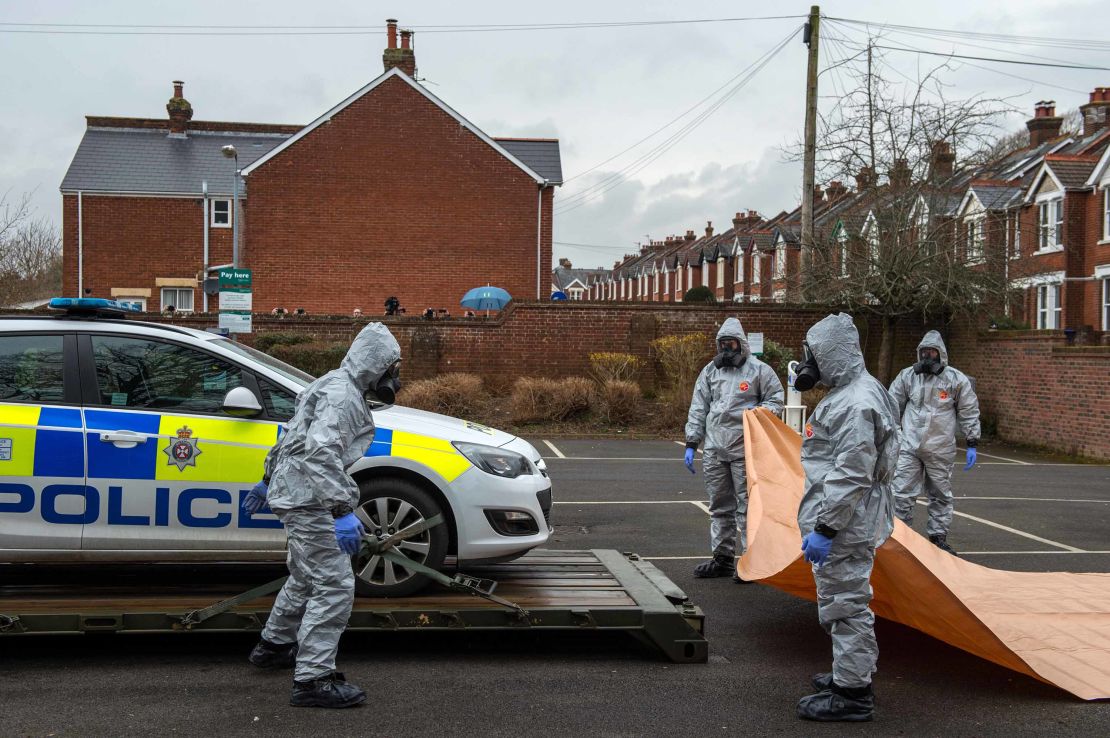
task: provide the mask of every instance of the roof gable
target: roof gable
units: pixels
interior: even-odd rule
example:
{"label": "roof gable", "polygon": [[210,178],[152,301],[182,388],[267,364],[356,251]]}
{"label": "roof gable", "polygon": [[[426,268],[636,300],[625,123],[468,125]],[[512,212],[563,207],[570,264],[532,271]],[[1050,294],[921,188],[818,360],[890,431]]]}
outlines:
{"label": "roof gable", "polygon": [[395,66],[370,82],[310,123],[294,135],[243,169],[242,174],[245,178],[319,127],[325,124],[356,101],[372,91],[388,80],[395,77],[402,80],[476,136],[519,168],[539,184],[552,184],[500,144],[462,116],[403,72]]}

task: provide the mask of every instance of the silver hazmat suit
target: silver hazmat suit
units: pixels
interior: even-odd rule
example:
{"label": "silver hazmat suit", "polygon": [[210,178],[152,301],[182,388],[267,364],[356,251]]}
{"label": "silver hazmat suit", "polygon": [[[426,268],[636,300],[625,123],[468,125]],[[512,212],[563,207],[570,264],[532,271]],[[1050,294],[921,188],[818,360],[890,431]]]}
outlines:
{"label": "silver hazmat suit", "polygon": [[391,365],[400,359],[400,346],[382,323],[370,323],[356,336],[339,369],[329,372],[306,387],[299,396],[287,430],[269,454],[265,465],[269,486],[267,502],[286,527],[289,577],[278,596],[261,637],[276,644],[298,643],[295,681],[314,680],[334,671],[339,639],[347,624],[354,601],[354,580],[350,559],[338,547],[332,509],[358,506],[360,490],[345,470],[365,454],[374,437],[374,423],[364,395]]}
{"label": "silver hazmat suit", "polygon": [[895,514],[908,524],[912,524],[915,504],[923,486],[928,498],[928,514],[927,535],[947,536],[953,516],[953,497],[951,489],[951,478],[956,449],[955,433],[957,424],[968,439],[976,443],[980,436],[979,408],[976,394],[968,377],[960,371],[948,365],[948,353],[939,332],[931,329],[918,345],[918,359],[923,348],[933,348],[938,350],[943,368],[940,374],[916,374],[912,366],[902,370],[892,383],[889,392],[896,404],[901,424],[901,443],[894,483]]}
{"label": "silver hazmat suit", "polygon": [[[779,415],[783,407],[783,390],[781,382],[772,368],[751,354],[746,335],[738,318],[727,318],[717,332],[717,341],[727,337],[739,339],[744,360],[743,365],[718,368],[711,362],[701,372],[694,388],[685,431],[687,444],[704,444],[702,465],[711,516],[710,544],[712,555],[736,556],[746,552],[747,485],[744,455],[743,412],[758,407],[764,407]],[[739,552],[735,546],[739,534]]]}
{"label": "silver hazmat suit", "polygon": [[826,317],[809,329],[806,338],[819,366],[821,383],[831,389],[816,407],[805,428],[802,449],[802,464],[805,474],[805,490],[797,518],[803,537],[821,523],[838,531],[825,564],[812,567],[817,591],[819,620],[833,640],[833,681],[845,688],[868,686],[877,663],[878,647],[874,632],[874,616],[869,606],[872,596],[870,578],[876,549],[893,530],[891,487],[898,447],[898,430],[895,406],[882,384],[866,371],[857,331],[850,316],[843,313]]}

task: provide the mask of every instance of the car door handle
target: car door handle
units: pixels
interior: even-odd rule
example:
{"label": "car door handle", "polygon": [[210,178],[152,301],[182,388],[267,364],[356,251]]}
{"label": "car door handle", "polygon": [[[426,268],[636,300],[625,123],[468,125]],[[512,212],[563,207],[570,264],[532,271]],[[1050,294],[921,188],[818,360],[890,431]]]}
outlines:
{"label": "car door handle", "polygon": [[122,430],[120,431],[105,432],[100,434],[100,440],[103,442],[110,442],[124,448],[131,448],[138,444],[145,443],[148,436],[132,431]]}

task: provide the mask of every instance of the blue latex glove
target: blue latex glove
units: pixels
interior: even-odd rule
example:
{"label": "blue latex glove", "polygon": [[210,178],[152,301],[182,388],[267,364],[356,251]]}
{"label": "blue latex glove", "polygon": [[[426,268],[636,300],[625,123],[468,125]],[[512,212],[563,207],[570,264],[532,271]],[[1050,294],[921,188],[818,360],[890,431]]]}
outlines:
{"label": "blue latex glove", "polygon": [[966,464],[963,470],[967,471],[971,469],[975,464],[977,460],[977,452],[976,448],[972,447],[967,449]]}
{"label": "blue latex glove", "polygon": [[340,549],[345,553],[351,556],[357,554],[361,546],[362,538],[366,531],[362,523],[354,513],[350,513],[335,520],[336,537]]}
{"label": "blue latex glove", "polygon": [[249,515],[255,515],[266,503],[266,499],[268,488],[267,484],[263,480],[254,486],[243,499],[241,506],[242,510]]}
{"label": "blue latex glove", "polygon": [[829,555],[833,540],[815,531],[804,536],[802,543],[802,549],[804,557],[806,561],[819,566],[823,564],[827,559]]}
{"label": "blue latex glove", "polygon": [[685,452],[684,461],[686,467],[692,474],[696,473],[694,465],[694,459],[695,451],[691,448],[687,448]]}

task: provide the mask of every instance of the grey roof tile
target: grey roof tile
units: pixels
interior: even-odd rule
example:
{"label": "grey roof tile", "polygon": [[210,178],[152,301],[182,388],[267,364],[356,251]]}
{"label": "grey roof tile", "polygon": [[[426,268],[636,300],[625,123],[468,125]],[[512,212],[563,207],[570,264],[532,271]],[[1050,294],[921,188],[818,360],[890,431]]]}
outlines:
{"label": "grey roof tile", "polygon": [[542,177],[549,180],[551,184],[561,185],[563,181],[559,141],[554,139],[537,139],[493,138],[496,142]]}

